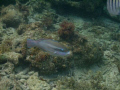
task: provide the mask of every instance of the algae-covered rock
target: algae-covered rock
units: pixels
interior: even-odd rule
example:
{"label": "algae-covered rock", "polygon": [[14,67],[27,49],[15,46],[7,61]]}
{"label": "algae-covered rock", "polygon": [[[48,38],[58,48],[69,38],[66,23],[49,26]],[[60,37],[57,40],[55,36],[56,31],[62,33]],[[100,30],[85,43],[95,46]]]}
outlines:
{"label": "algae-covered rock", "polygon": [[22,59],[22,55],[18,53],[12,52],[8,52],[4,53],[5,57],[7,57],[7,59],[15,64],[19,64],[19,60]]}
{"label": "algae-covered rock", "polygon": [[29,89],[32,90],[50,90],[50,86],[47,82],[43,81],[38,78],[38,75],[35,75],[36,73],[34,75],[30,76],[27,80],[27,82],[26,82]]}
{"label": "algae-covered rock", "polygon": [[2,17],[0,19],[5,25],[6,23],[6,27],[18,27],[21,22],[23,22],[23,19],[21,11],[20,13],[19,11],[15,6],[11,5],[10,5],[6,7],[4,7],[2,8],[1,13]]}
{"label": "algae-covered rock", "polygon": [[90,66],[94,64],[102,61],[103,57],[103,50],[101,46],[97,43],[91,43],[93,44],[90,43],[85,44],[87,45],[83,45],[75,46],[77,45],[73,46],[77,48],[74,48],[73,52],[74,56],[73,58],[74,58],[76,65],[81,66],[86,66],[84,67]]}

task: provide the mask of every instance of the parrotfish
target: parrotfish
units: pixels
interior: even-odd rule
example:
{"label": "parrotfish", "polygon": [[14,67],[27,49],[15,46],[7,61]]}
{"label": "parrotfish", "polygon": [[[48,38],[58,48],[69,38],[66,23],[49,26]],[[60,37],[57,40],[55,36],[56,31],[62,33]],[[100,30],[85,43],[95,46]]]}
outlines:
{"label": "parrotfish", "polygon": [[63,45],[57,41],[50,39],[43,39],[37,40],[27,39],[27,46],[28,48],[37,47],[47,52],[51,55],[56,56],[62,56],[60,57],[68,56],[72,55],[71,51],[70,51]]}
{"label": "parrotfish", "polygon": [[109,13],[111,16],[120,15],[120,0],[107,0],[107,9]]}

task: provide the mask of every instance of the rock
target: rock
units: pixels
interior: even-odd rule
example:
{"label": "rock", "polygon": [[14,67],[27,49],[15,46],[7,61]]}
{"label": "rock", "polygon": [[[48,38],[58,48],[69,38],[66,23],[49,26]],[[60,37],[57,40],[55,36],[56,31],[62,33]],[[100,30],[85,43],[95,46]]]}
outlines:
{"label": "rock", "polygon": [[47,82],[40,80],[39,80],[38,76],[33,75],[29,77],[27,81],[27,84],[30,90],[50,90],[50,86]]}
{"label": "rock", "polygon": [[10,5],[8,6],[4,8],[3,7],[1,11],[2,17],[0,19],[2,22],[6,24],[6,27],[18,27],[21,22],[23,22],[22,12],[21,14],[17,8],[16,10],[16,7],[12,5]]}
{"label": "rock", "polygon": [[22,59],[22,55],[18,53],[12,52],[7,52],[3,54],[8,58],[9,62],[10,61],[17,65],[18,64],[20,59]]}

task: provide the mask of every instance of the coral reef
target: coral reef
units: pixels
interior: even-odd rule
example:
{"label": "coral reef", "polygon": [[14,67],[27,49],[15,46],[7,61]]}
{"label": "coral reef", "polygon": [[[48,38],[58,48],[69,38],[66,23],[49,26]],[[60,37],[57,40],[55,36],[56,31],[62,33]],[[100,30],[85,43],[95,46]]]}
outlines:
{"label": "coral reef", "polygon": [[75,78],[73,77],[64,77],[57,81],[56,89],[57,88],[59,90],[64,90],[62,89],[71,90],[99,90],[97,89],[104,90],[108,90],[112,87],[107,86],[106,84],[101,81],[103,81],[103,77],[101,72],[97,72],[94,76],[94,73],[93,75],[89,73],[88,73],[90,77],[87,77],[92,79],[90,80],[85,80],[79,79],[81,80],[75,80]]}
{"label": "coral reef", "polygon": [[26,46],[27,42],[27,38],[26,40],[25,38],[21,44],[22,48],[21,49],[21,53],[24,59],[25,57],[26,59],[27,53],[27,44]]}
{"label": "coral reef", "polygon": [[111,37],[113,40],[120,41],[120,33],[118,32],[113,32],[115,33],[111,33]]}
{"label": "coral reef", "polygon": [[6,24],[6,27],[18,27],[20,23],[24,22],[22,15],[21,11],[20,13],[18,9],[16,9],[16,7],[12,5],[10,5],[4,8],[3,6],[3,9],[1,11],[2,17],[0,19],[2,22]]}
{"label": "coral reef", "polygon": [[[42,26],[44,29],[51,30],[49,29],[53,28],[53,23],[54,25],[57,21],[58,17],[58,15],[53,12],[51,12],[48,10],[49,11],[44,11],[42,17],[41,15],[41,20]],[[46,23],[46,21],[47,21],[47,22]]]}
{"label": "coral reef", "polygon": [[105,28],[104,27],[98,26],[93,26],[91,32],[94,32],[97,36],[105,33],[105,30],[104,32]]}
{"label": "coral reef", "polygon": [[[26,90],[30,89],[30,90],[34,89],[43,90],[43,89],[50,90],[107,90],[120,90],[120,44],[119,23],[114,22],[105,17],[101,17],[98,15],[102,14],[103,10],[104,4],[106,4],[106,0],[61,0],[25,0],[18,0],[15,5],[1,6],[0,8],[1,12],[0,21],[0,90]],[[40,49],[35,47],[31,48],[27,48],[26,41],[27,38],[37,40],[43,38],[47,39],[51,39],[59,41],[67,47],[71,52],[72,50],[73,55],[69,57],[57,57],[50,55],[46,52]],[[7,3],[3,5],[5,5],[9,2],[15,2],[14,0],[6,1],[6,0],[0,3]],[[99,19],[95,19],[95,15],[99,16]],[[94,18],[88,18],[90,17],[85,18],[90,15]],[[67,15],[62,14],[67,11]],[[85,15],[84,18],[79,16]],[[60,9],[56,12],[55,9]],[[63,10],[60,8],[64,8]],[[69,13],[74,12],[75,13]]]}
{"label": "coral reef", "polygon": [[21,4],[18,0],[16,3],[16,6],[18,9],[22,14],[23,19],[27,22],[28,22],[28,20],[27,16],[29,16],[30,12],[28,11],[30,11],[28,6],[26,5]]}
{"label": "coral reef", "polygon": [[59,28],[58,33],[60,37],[61,38],[65,40],[72,40],[72,39],[74,35],[74,31],[75,27],[73,23],[65,21],[63,21],[60,25],[60,30]]}
{"label": "coral reef", "polygon": [[19,60],[21,60],[23,58],[21,54],[13,52],[7,52],[3,54],[6,58],[7,56],[7,60],[15,64],[15,65],[19,64]]}
{"label": "coral reef", "polygon": [[[54,65],[51,61],[50,56],[48,53],[41,51],[37,52],[39,51],[35,52],[37,50],[32,49],[28,52],[31,52],[30,55],[31,56],[29,56],[25,59],[31,63],[31,67],[33,67],[39,70],[40,73],[45,74],[53,73],[55,71],[54,68],[55,70]],[[34,53],[31,53],[33,52],[34,50]]]}
{"label": "coral reef", "polygon": [[[33,89],[37,90],[41,89],[39,90],[50,90],[50,86],[47,82],[40,80],[39,81],[38,74],[36,72],[35,74],[29,77],[27,81],[27,86],[28,84],[29,89],[33,90]],[[36,76],[36,74],[37,74],[37,75]]]}
{"label": "coral reef", "polygon": [[93,65],[95,63],[101,62],[103,58],[103,51],[101,46],[97,43],[98,44],[94,43],[90,44],[91,43],[88,43],[84,45],[76,45],[73,47],[77,47],[73,49],[73,51],[74,57],[73,57],[75,61],[76,65],[81,66],[81,67],[84,66],[85,67]]}
{"label": "coral reef", "polygon": [[69,59],[66,60],[62,58],[58,57],[54,57],[50,56],[47,52],[39,51],[37,48],[33,49],[31,47],[31,50],[29,50],[30,56],[27,56],[26,61],[29,61],[31,63],[31,67],[35,68],[40,71],[39,72],[39,73],[44,74],[50,74],[55,73],[62,70],[63,68],[64,70],[70,67],[70,64]]}
{"label": "coral reef", "polygon": [[[97,1],[94,1],[94,0],[84,0],[82,2],[83,5],[82,5],[83,7],[80,7],[86,10],[87,12],[97,12],[98,13],[98,10],[99,12],[102,11],[103,5],[104,5],[105,0],[97,0]],[[100,10],[100,11],[99,11]]]}
{"label": "coral reef", "polygon": [[5,39],[5,41],[4,39],[0,45],[0,54],[11,51],[12,47],[12,40],[10,39]]}
{"label": "coral reef", "polygon": [[45,10],[51,9],[50,8],[50,3],[47,2],[43,0],[29,0],[31,1],[27,2],[27,6],[28,5],[32,6],[32,11],[35,12],[41,13],[42,12]]}
{"label": "coral reef", "polygon": [[26,26],[28,25],[22,24],[21,23],[17,29],[17,33],[20,35],[24,33],[26,29]]}
{"label": "coral reef", "polygon": [[[52,28],[53,21],[52,17],[47,16],[43,16],[43,18],[41,22],[42,22],[42,26],[46,28],[47,28],[47,31],[51,26]],[[46,23],[46,21],[47,21],[47,22]]]}

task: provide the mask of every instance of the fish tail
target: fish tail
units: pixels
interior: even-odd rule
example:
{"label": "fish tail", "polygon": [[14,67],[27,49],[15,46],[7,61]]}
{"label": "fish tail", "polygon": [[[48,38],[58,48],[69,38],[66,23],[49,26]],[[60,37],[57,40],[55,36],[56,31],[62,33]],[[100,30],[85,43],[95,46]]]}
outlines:
{"label": "fish tail", "polygon": [[27,39],[27,47],[30,48],[37,46],[36,45],[36,41],[31,39]]}

